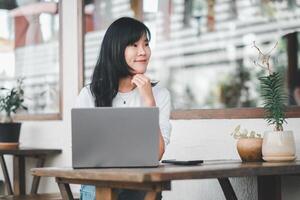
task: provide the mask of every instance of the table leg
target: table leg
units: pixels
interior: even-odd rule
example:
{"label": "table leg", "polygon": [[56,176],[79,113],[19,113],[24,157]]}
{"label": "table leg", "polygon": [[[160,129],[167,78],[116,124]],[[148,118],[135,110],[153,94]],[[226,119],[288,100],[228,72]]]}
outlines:
{"label": "table leg", "polygon": [[277,175],[273,175],[275,176],[259,176],[257,177],[258,195],[258,200],[264,200],[269,199],[276,200],[280,200],[282,199],[281,190],[281,177]]}
{"label": "table leg", "polygon": [[222,189],[225,196],[226,200],[237,200],[237,198],[232,186],[228,178],[218,178],[219,183]]}
{"label": "table leg", "polygon": [[115,200],[117,199],[117,195],[115,193],[112,189],[113,188],[106,188],[100,187],[96,187],[96,200]]}
{"label": "table leg", "polygon": [[14,195],[25,195],[26,191],[25,171],[25,157],[23,156],[18,156],[14,155],[13,158],[13,179]]}
{"label": "table leg", "polygon": [[69,184],[65,183],[57,182],[61,195],[63,199],[64,200],[74,200],[74,198],[71,190]]}
{"label": "table leg", "polygon": [[147,192],[145,196],[144,200],[156,200],[157,194],[157,192],[153,191],[147,191]]}
{"label": "table leg", "polygon": [[2,156],[1,154],[0,159],[1,167],[2,169],[5,181],[5,184],[8,195],[13,195],[13,192],[9,176],[7,168],[3,154]]}
{"label": "table leg", "polygon": [[[33,178],[31,190],[30,194],[37,194],[39,184],[40,180],[40,176],[33,176]],[[38,162],[37,160],[36,168],[40,168],[44,166],[45,160],[45,156],[40,156],[42,157],[38,157]]]}

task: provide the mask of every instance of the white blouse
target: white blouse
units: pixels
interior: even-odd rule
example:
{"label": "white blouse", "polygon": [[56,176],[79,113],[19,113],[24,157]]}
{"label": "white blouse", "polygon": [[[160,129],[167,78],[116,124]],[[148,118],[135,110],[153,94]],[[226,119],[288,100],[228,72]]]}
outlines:
{"label": "white blouse", "polygon": [[[171,126],[170,121],[170,109],[171,111],[170,95],[169,91],[165,88],[164,88],[157,85],[152,88],[154,97],[156,102],[156,105],[159,109],[159,123],[163,138],[166,146],[170,141]],[[125,93],[118,92],[116,96],[113,100],[112,105],[114,107],[143,107],[143,101],[141,97],[137,88],[129,92]],[[80,92],[79,96],[77,98],[75,107],[95,107],[94,98],[90,90],[90,86],[85,86]]]}

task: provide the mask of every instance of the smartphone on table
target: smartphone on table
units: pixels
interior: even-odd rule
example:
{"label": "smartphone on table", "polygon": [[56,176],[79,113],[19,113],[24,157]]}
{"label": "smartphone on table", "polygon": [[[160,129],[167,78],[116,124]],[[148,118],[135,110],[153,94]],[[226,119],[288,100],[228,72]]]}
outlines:
{"label": "smartphone on table", "polygon": [[203,162],[203,160],[181,160],[172,159],[168,160],[162,160],[162,164],[163,163],[178,165],[195,165],[202,164]]}

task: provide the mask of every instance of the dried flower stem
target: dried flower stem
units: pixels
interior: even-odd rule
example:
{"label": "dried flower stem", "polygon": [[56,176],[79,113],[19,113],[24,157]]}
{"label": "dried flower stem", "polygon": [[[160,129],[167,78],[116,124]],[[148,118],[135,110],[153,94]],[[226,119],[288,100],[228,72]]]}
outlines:
{"label": "dried flower stem", "polygon": [[255,41],[253,41],[253,47],[257,49],[259,53],[259,58],[257,58],[261,60],[261,64],[255,61],[254,60],[254,64],[262,68],[267,70],[270,76],[273,73],[271,67],[270,62],[269,60],[271,56],[270,55],[273,50],[277,47],[278,43],[277,41],[276,43],[272,49],[267,53],[263,53],[260,49],[255,43]]}

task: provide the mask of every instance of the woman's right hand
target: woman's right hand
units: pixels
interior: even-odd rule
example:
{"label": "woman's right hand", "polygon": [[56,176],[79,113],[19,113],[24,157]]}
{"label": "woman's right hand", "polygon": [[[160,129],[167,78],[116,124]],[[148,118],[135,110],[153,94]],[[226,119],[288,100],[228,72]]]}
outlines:
{"label": "woman's right hand", "polygon": [[149,78],[143,74],[137,74],[133,76],[131,82],[136,85],[143,99],[145,104],[148,106],[153,107],[151,106],[156,106],[155,100],[153,95],[151,82]]}

